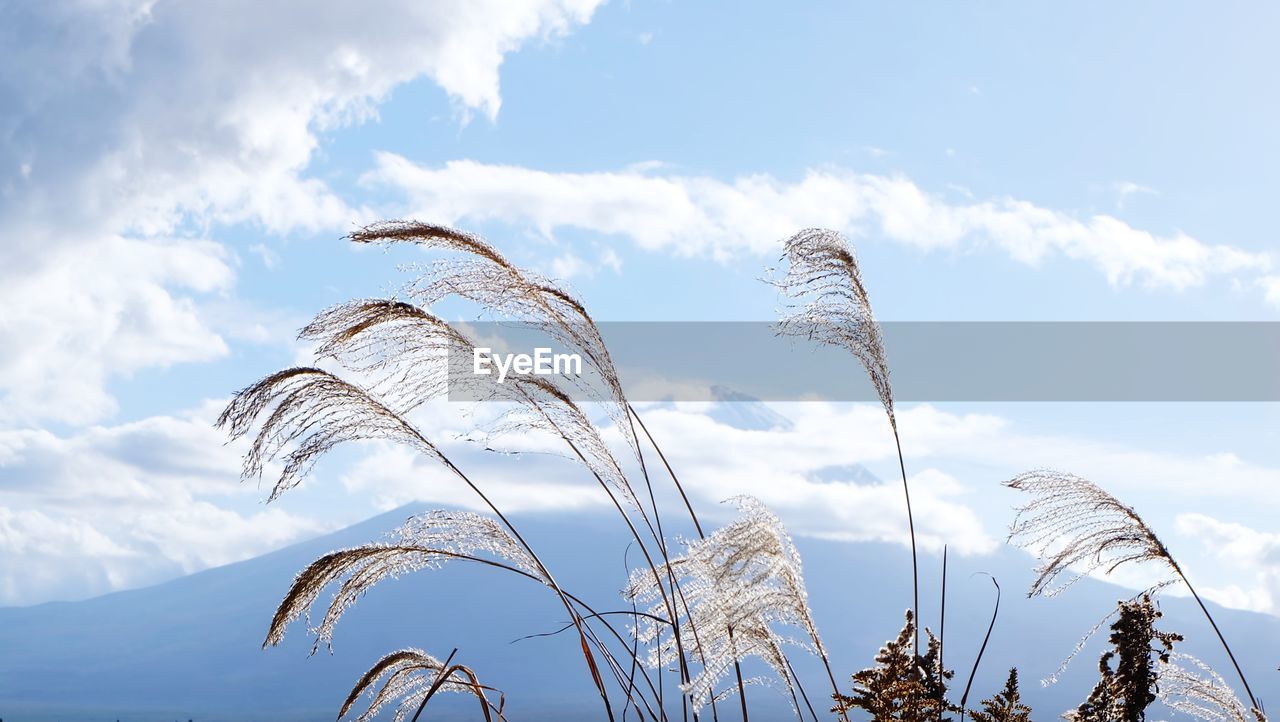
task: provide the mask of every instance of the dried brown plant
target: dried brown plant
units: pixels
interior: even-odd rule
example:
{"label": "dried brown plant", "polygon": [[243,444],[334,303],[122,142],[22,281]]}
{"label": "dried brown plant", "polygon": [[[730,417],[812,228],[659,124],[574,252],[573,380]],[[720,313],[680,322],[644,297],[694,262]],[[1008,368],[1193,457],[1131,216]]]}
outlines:
{"label": "dried brown plant", "polygon": [[945,700],[947,683],[953,673],[942,667],[940,657],[940,642],[933,634],[927,633],[928,645],[925,655],[914,655],[910,645],[916,634],[916,625],[912,612],[907,609],[905,624],[896,639],[886,642],[875,658],[876,665],[853,674],[851,694],[836,693],[833,697],[835,705],[833,711],[842,713],[856,709],[863,710],[872,722],[929,722],[936,719],[946,719],[945,714],[960,709]]}
{"label": "dried brown plant", "polygon": [[1157,682],[1156,663],[1168,661],[1174,645],[1184,639],[1180,634],[1156,630],[1155,623],[1163,616],[1147,593],[1133,600],[1118,603],[1117,621],[1111,626],[1109,641],[1113,648],[1104,653],[1098,663],[1100,678],[1086,701],[1070,717],[1078,722],[1145,722],[1147,709],[1156,699]]}

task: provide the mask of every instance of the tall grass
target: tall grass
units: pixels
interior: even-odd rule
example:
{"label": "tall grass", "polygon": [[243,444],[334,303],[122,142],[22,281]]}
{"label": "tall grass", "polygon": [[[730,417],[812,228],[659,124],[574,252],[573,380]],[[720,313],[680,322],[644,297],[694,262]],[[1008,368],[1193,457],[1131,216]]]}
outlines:
{"label": "tall grass", "polygon": [[[445,255],[426,266],[405,288],[404,298],[360,299],[322,311],[299,335],[315,345],[316,365],[281,370],[238,392],[218,421],[233,438],[250,438],[243,474],[256,479],[272,469],[271,501],[300,483],[323,454],[347,442],[374,440],[403,444],[443,467],[488,510],[487,514],[440,510],[414,516],[385,540],[325,554],[299,573],[272,618],[264,646],[280,644],[292,623],[322,605],[312,651],[330,642],[340,619],[370,588],[390,578],[456,564],[478,566],[537,584],[561,605],[604,719],[676,720],[751,718],[751,706],[742,664],[752,659],[769,671],[800,722],[862,710],[874,718],[930,722],[958,709],[963,718],[981,652],[973,663],[959,705],[947,701],[950,672],[942,664],[943,639],[927,632],[928,650],[920,649],[919,574],[914,517],[884,343],[852,247],[834,231],[807,229],[785,241],[786,274],[774,284],[792,300],[778,331],[846,349],[866,372],[882,404],[895,443],[912,555],[912,596],[899,642],[883,649],[878,666],[852,675],[855,695],[843,694],[809,603],[801,559],[781,520],[750,496],[734,498],[739,517],[718,529],[706,530],[668,456],[628,398],[597,324],[581,301],[554,281],[515,265],[480,237],[445,226],[394,220],[359,229],[348,238],[358,244],[415,244]],[[412,421],[425,404],[458,389],[510,409],[490,430],[550,434],[597,485],[641,560],[630,574],[620,609],[598,608],[558,582],[546,560],[484,488]],[[1085,480],[1037,471],[1008,484],[1037,498],[1021,509],[1010,536],[1043,552],[1034,593],[1048,592],[1059,576],[1132,562],[1161,562],[1191,588],[1182,569],[1136,514]],[[442,660],[420,649],[402,649],[380,659],[358,680],[341,706],[338,718],[369,720],[388,709],[398,721],[417,720],[441,691],[471,696],[484,720],[505,720],[505,696],[482,682],[482,670],[455,662],[456,650]],[[583,379],[513,375],[500,384],[493,377],[457,372],[456,359],[472,359],[473,343],[462,330],[431,313],[432,306],[451,297],[473,303],[495,318],[526,323],[584,358]],[[1165,665],[1155,667],[1202,710],[1223,699],[1222,719],[1238,720],[1244,709],[1224,683]],[[1013,672],[1003,692],[985,703],[982,719],[1026,720]],[[679,544],[669,536],[663,510],[683,506],[697,538]],[[826,679],[803,680],[792,660],[796,654],[816,656]],[[605,412],[605,425],[595,423],[578,398]],[[1253,716],[1263,721],[1261,705],[1245,683]],[[986,638],[996,624],[998,597]],[[319,597],[335,589],[326,605]]]}

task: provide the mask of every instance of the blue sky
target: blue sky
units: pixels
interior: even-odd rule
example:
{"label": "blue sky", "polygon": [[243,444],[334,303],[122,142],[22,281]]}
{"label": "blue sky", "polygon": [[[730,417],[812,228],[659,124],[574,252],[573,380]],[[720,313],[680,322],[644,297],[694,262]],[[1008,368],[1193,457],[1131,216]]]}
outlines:
{"label": "blue sky", "polygon": [[[312,6],[301,23],[296,5],[121,0],[0,7],[0,208],[0,556],[0,605],[83,597],[245,558],[410,500],[465,505],[437,472],[382,447],[343,451],[298,493],[264,508],[262,491],[237,481],[237,454],[209,424],[230,393],[266,372],[307,358],[292,334],[313,312],[344,299],[393,291],[414,254],[351,250],[338,239],[360,222],[409,215],[481,231],[517,261],[563,279],[605,320],[771,320],[778,295],[759,281],[788,233],[812,224],[838,228],[855,241],[878,314],[892,320],[1275,320],[1280,312],[1280,259],[1273,222],[1280,144],[1274,131],[1280,100],[1269,71],[1280,61],[1271,33],[1280,10],[1262,3],[911,4],[813,3],[781,13],[775,4],[568,0]],[[1279,412],[1271,405],[918,405],[903,412],[904,447],[922,492],[923,526],[931,541],[981,555],[1000,542],[1010,502],[995,482],[1031,466],[1062,466],[1091,476],[1141,508],[1221,602],[1280,614]],[[755,436],[717,424],[696,406],[652,412],[707,504],[741,490],[761,494],[800,533],[902,541],[896,487],[867,487],[839,474],[854,463],[892,479],[884,428],[869,407],[778,406],[806,435]],[[515,508],[595,508],[599,500],[543,459],[547,482],[526,483],[508,465],[461,449]],[[443,407],[423,422],[444,434],[464,431],[455,411]],[[741,462],[725,464],[723,449],[739,449]]]}

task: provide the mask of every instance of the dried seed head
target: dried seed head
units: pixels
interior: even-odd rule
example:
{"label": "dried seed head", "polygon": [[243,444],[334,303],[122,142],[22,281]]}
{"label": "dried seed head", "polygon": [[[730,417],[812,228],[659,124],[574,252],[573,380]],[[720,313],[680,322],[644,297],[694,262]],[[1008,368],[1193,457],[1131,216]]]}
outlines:
{"label": "dried seed head", "polygon": [[332,358],[344,367],[369,380],[369,389],[402,414],[447,392],[450,381],[458,382],[476,378],[470,373],[450,373],[465,370],[460,366],[471,359],[473,347],[470,340],[447,323],[420,307],[393,299],[363,299],[335,306],[321,313],[299,333],[300,338],[317,342],[316,358]]}
{"label": "dried seed head", "polygon": [[[1018,508],[1016,517],[1010,528],[1009,541],[1034,551],[1041,561],[1028,596],[1054,596],[1091,572],[1101,569],[1108,573],[1129,562],[1158,561],[1171,575],[1177,571],[1177,566],[1165,547],[1137,513],[1088,480],[1069,474],[1047,470],[1038,470],[1025,473],[1004,483],[1008,487],[1033,495],[1032,501]],[[1055,583],[1064,574],[1069,578],[1062,584]]]}
{"label": "dried seed head", "polygon": [[331,644],[335,626],[343,614],[377,582],[425,569],[437,568],[458,556],[497,560],[549,584],[537,563],[501,524],[490,518],[468,512],[433,511],[411,518],[391,534],[391,540],[333,552],[318,559],[298,574],[274,615],[264,647],[281,643],[289,623],[305,614],[310,620],[310,610],[322,591],[334,582],[341,582],[320,623],[310,630],[316,635],[313,652],[322,644]]}
{"label": "dried seed head", "polygon": [[[799,554],[781,522],[762,503],[752,497],[742,496],[733,498],[743,516],[699,541],[689,542],[686,554],[658,567],[658,579],[674,573],[683,592],[685,625],[696,628],[697,634],[682,639],[686,650],[693,649],[703,668],[683,687],[699,707],[708,701],[716,684],[738,661],[751,656],[762,658],[784,681],[788,681],[783,644],[793,644],[821,653],[823,648],[808,603]],[[661,617],[666,611],[656,577],[648,568],[635,571],[624,594],[633,601],[652,604],[651,613]],[[660,635],[668,627],[654,623],[635,630],[640,641],[651,644],[649,663],[656,665],[660,659],[673,659],[677,652],[673,639]],[[808,639],[803,642],[788,638],[775,630],[779,627],[799,627]]]}
{"label": "dried seed head", "polygon": [[888,365],[880,328],[874,316],[854,252],[842,235],[830,230],[811,228],[799,232],[785,242],[785,256],[789,265],[785,276],[773,284],[802,305],[783,316],[779,327],[782,334],[801,337],[849,350],[865,368],[892,425],[896,428],[893,396]]}
{"label": "dried seed head", "polygon": [[[355,718],[355,722],[368,722],[376,718],[379,712],[389,704],[399,700],[394,717],[395,722],[402,722],[411,718],[445,667],[441,661],[419,649],[403,649],[385,656],[371,667],[353,688],[337,717],[341,719],[349,713],[363,694],[370,692],[368,708]],[[455,681],[451,678],[442,683],[437,691],[469,694],[485,700],[481,691],[465,683]]]}
{"label": "dried seed head", "polygon": [[405,242],[466,254],[462,259],[446,259],[430,264],[408,288],[408,293],[420,303],[428,306],[448,296],[456,296],[481,305],[497,316],[526,323],[550,336],[569,349],[578,351],[584,359],[584,379],[578,386],[588,393],[596,396],[602,386],[603,394],[598,400],[606,403],[611,417],[634,452],[638,454],[638,442],[630,427],[627,402],[619,377],[597,326],[580,301],[549,279],[514,265],[492,246],[478,236],[447,227],[411,221],[388,221],[368,226],[349,235],[350,240],[359,243],[384,243]]}
{"label": "dried seed head", "polygon": [[1231,688],[1211,667],[1191,655],[1175,653],[1167,660],[1157,660],[1158,694],[1162,702],[1171,709],[1208,722],[1266,722],[1266,716],[1259,710],[1250,711],[1239,699]]}
{"label": "dried seed head", "polygon": [[324,453],[344,442],[360,440],[388,440],[406,444],[440,460],[444,460],[438,449],[399,415],[365,390],[318,368],[291,368],[271,375],[236,394],[219,418],[218,427],[227,428],[233,439],[247,435],[259,418],[265,416],[245,458],[243,473],[246,478],[261,476],[265,464],[280,458],[285,462],[271,493],[270,500],[298,484]]}

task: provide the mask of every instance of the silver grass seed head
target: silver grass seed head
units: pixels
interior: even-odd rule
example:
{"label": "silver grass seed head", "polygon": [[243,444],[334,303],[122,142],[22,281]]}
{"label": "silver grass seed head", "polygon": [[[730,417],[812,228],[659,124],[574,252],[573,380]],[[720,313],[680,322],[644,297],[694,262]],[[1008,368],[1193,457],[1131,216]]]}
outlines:
{"label": "silver grass seed head", "polygon": [[1157,660],[1156,672],[1160,681],[1157,692],[1162,702],[1171,709],[1208,722],[1266,722],[1266,716],[1259,710],[1250,711],[1218,673],[1202,661],[1188,654],[1173,653],[1167,661]]}
{"label": "silver grass seed head", "polygon": [[[382,581],[418,571],[438,568],[459,556],[493,559],[513,567],[549,584],[537,563],[506,529],[493,519],[469,512],[434,511],[410,518],[384,541],[329,553],[314,562],[299,573],[275,613],[263,647],[281,643],[290,622],[306,615],[310,632],[316,636],[313,653],[323,644],[331,645],[336,625],[343,615],[372,587]],[[335,582],[338,586],[319,623],[311,625],[311,610],[322,592]]]}
{"label": "silver grass seed head", "polygon": [[[338,719],[348,716],[361,696],[368,694],[369,700],[366,710],[354,718],[356,722],[368,722],[376,718],[379,712],[399,699],[394,719],[398,721],[409,719],[420,704],[434,682],[444,670],[444,665],[440,660],[418,649],[411,648],[397,651],[387,655],[374,664],[356,684],[339,712]],[[470,686],[449,679],[440,686],[439,691],[468,694],[479,697],[479,692]]]}
{"label": "silver grass seed head", "polygon": [[[650,613],[661,618],[666,610],[657,581],[675,574],[683,594],[685,624],[698,632],[683,640],[686,651],[692,650],[703,668],[684,686],[699,707],[709,701],[713,687],[733,668],[734,663],[748,657],[760,657],[784,682],[788,681],[783,645],[794,645],[822,654],[821,642],[809,608],[799,555],[780,520],[755,498],[743,496],[729,500],[737,505],[742,516],[704,538],[687,543],[685,555],[671,559],[670,565],[660,565],[656,575],[649,568],[634,571],[625,594],[632,601],[651,604]],[[667,626],[653,622],[641,624],[636,633],[639,640],[650,645],[648,663],[654,665],[677,654],[674,638],[661,636]],[[776,630],[780,627],[800,628],[807,639],[800,641],[786,638]]]}
{"label": "silver grass seed head", "polygon": [[258,430],[244,459],[244,478],[260,478],[266,464],[279,459],[284,466],[270,494],[269,501],[300,483],[321,456],[341,443],[363,440],[386,440],[406,444],[436,459],[444,459],[435,445],[423,437],[402,417],[364,389],[319,368],[297,367],[275,373],[236,394],[218,419],[217,426],[228,429],[232,439],[247,436],[256,424]]}
{"label": "silver grass seed head", "polygon": [[1161,564],[1170,575],[1177,572],[1176,564],[1163,544],[1136,512],[1090,481],[1074,475],[1050,470],[1037,470],[1022,474],[1004,483],[1007,487],[1032,495],[1032,500],[1018,508],[1008,536],[1009,542],[1033,550],[1041,560],[1028,596],[1053,596],[1094,571],[1101,570],[1108,573],[1123,565],[1151,561]]}
{"label": "silver grass seed head", "polygon": [[[495,248],[479,236],[443,226],[414,221],[394,220],[369,225],[352,233],[347,238],[358,243],[387,243],[408,242],[432,248],[462,253],[464,258],[440,260],[427,266],[421,276],[410,284],[407,292],[421,303],[429,305],[449,296],[456,296],[479,304],[496,315],[527,323],[544,331],[561,343],[578,350],[605,387],[611,415],[637,455],[639,447],[628,420],[628,405],[619,377],[597,326],[580,301],[551,280],[513,264]],[[595,385],[583,384],[589,392]]]}
{"label": "silver grass seed head", "polygon": [[811,228],[800,231],[784,242],[784,257],[789,264],[785,275],[772,284],[797,302],[784,313],[778,327],[780,333],[846,349],[856,357],[868,374],[892,426],[896,429],[894,402],[888,363],[880,327],[874,315],[853,248],[840,233],[828,229]]}

